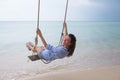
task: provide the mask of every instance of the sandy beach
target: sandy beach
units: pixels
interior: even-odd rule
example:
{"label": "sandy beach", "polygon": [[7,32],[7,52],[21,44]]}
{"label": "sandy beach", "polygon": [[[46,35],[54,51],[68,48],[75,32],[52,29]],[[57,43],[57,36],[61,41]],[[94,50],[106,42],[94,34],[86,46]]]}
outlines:
{"label": "sandy beach", "polygon": [[96,69],[90,70],[83,70],[85,71],[78,70],[63,72],[56,73],[50,74],[48,74],[35,77],[37,78],[30,79],[33,80],[120,80],[120,66],[116,66],[118,67],[103,68]]}

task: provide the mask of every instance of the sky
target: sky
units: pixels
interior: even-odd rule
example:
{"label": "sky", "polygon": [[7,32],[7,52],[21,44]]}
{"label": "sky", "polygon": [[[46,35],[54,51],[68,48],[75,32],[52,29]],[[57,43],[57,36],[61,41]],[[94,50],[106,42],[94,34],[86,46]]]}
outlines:
{"label": "sky", "polygon": [[[67,16],[67,20],[78,21],[120,21],[120,0],[69,0]],[[22,21],[31,20],[37,20],[37,10],[38,0],[0,0],[0,21],[4,20],[11,21],[24,20]],[[65,9],[66,4],[66,0],[40,0],[41,3],[40,8],[40,20],[44,20],[49,21],[49,20],[60,21],[64,19]]]}

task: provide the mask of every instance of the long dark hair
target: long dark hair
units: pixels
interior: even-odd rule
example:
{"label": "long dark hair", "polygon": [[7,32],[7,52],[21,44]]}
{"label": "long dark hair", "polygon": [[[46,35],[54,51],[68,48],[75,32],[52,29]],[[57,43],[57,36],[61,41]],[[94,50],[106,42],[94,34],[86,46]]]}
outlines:
{"label": "long dark hair", "polygon": [[68,49],[68,53],[69,52],[67,56],[68,57],[72,56],[76,46],[76,37],[72,34],[68,34],[68,35],[71,39],[70,45]]}

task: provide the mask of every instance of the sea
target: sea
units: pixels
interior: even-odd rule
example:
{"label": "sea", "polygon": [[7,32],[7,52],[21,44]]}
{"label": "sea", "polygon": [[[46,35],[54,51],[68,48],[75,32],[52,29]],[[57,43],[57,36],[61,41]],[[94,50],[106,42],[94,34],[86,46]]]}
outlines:
{"label": "sea", "polygon": [[[41,75],[45,75],[59,72],[63,72],[73,70],[79,70],[83,71],[84,70],[88,70],[92,69],[116,66],[120,66],[120,22],[104,21],[96,22],[98,21],[67,21],[68,34],[69,33],[71,33],[75,35],[77,40],[76,45],[76,47],[73,56],[68,58],[68,57],[62,58],[64,59],[59,59],[55,60],[48,64],[44,64],[41,60],[35,61],[30,61],[28,58],[29,55],[32,55],[32,52],[27,49],[26,46],[26,42],[30,41],[34,43],[34,41],[36,34],[37,22],[35,21],[0,21],[0,80],[28,80],[37,76]],[[59,45],[59,42],[63,26],[63,22],[61,21],[40,21],[40,25],[39,27],[47,43],[51,44],[55,46]],[[42,46],[43,45],[39,37],[38,42],[38,46]]]}

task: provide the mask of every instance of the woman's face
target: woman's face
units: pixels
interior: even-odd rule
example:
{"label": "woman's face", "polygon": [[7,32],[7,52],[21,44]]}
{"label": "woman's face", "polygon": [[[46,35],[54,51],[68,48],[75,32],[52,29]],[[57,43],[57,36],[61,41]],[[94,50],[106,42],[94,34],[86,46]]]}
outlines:
{"label": "woman's face", "polygon": [[66,35],[63,41],[63,45],[66,47],[68,47],[70,45],[71,39],[69,36],[70,35]]}

